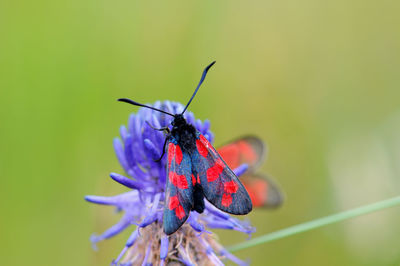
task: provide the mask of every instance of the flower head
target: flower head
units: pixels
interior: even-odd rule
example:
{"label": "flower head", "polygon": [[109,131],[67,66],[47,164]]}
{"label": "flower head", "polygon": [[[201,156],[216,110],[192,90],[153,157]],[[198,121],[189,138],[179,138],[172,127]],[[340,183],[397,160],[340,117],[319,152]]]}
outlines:
{"label": "flower head", "polygon": [[[120,126],[120,138],[114,138],[114,148],[118,159],[126,174],[111,173],[110,177],[119,183],[133,190],[112,197],[94,196],[86,196],[85,200],[99,204],[112,205],[123,211],[123,215],[119,222],[101,234],[92,236],[91,240],[94,245],[98,242],[111,237],[132,226],[136,226],[118,257],[113,261],[113,265],[132,265],[143,264],[162,265],[174,262],[203,265],[223,265],[221,259],[228,259],[238,264],[246,264],[227,251],[217,242],[212,234],[208,229],[230,229],[250,234],[255,230],[248,223],[239,220],[217,209],[206,201],[205,210],[202,214],[193,211],[184,225],[175,233],[169,236],[163,233],[162,229],[165,194],[167,155],[157,162],[153,161],[162,155],[165,138],[163,133],[152,128],[170,127],[173,117],[141,107],[137,114],[132,114],[129,118],[128,127]],[[212,143],[214,137],[210,129],[210,121],[196,120],[192,112],[186,112],[184,116],[188,123],[192,125]],[[156,103],[152,106],[173,114],[182,112],[184,106],[178,103],[166,101]],[[244,165],[233,171],[239,176],[247,169]]]}

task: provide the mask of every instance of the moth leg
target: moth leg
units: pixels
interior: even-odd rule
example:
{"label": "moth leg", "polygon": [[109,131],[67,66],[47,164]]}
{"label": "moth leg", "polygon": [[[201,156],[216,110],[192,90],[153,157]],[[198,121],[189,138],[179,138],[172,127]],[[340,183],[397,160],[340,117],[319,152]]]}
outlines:
{"label": "moth leg", "polygon": [[[166,151],[166,148],[165,150],[167,142],[169,138],[168,136],[165,140],[163,147],[163,151],[162,154],[159,159],[155,160],[152,161],[156,162],[160,162],[164,155]],[[169,130],[168,127],[167,129]]]}
{"label": "moth leg", "polygon": [[159,131],[164,131],[164,133],[168,133],[166,134],[170,133],[170,131],[168,127],[156,128],[153,126],[147,121],[146,120],[147,125],[153,129]]}

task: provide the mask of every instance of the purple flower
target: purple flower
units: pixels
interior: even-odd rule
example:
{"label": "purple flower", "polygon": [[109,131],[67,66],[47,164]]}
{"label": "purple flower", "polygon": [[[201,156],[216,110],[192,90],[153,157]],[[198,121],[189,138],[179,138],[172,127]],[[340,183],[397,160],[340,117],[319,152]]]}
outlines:
{"label": "purple flower", "polygon": [[[111,237],[132,226],[136,227],[128,239],[122,251],[112,263],[114,265],[163,265],[172,262],[178,262],[190,265],[196,264],[203,265],[223,265],[222,260],[228,259],[237,264],[242,265],[246,264],[223,248],[215,239],[209,229],[228,229],[243,232],[250,235],[255,230],[249,224],[232,217],[226,213],[222,212],[206,201],[205,204],[206,208],[202,215],[192,211],[186,223],[175,233],[169,236],[163,233],[162,227],[166,177],[166,155],[158,162],[154,162],[161,156],[165,138],[164,134],[151,128],[151,126],[158,128],[169,126],[173,117],[145,108],[140,108],[137,114],[132,114],[129,118],[128,127],[120,126],[120,138],[114,138],[114,148],[118,159],[126,174],[111,173],[110,177],[117,182],[133,190],[112,197],[94,196],[85,196],[86,200],[94,203],[114,206],[123,213],[121,220],[100,235],[94,235],[90,238],[94,246],[98,242]],[[188,122],[195,126],[211,143],[214,137],[210,130],[210,121],[195,120],[193,113],[187,111],[184,116]],[[178,103],[165,101],[163,102],[156,102],[153,106],[173,114],[182,112],[184,107]],[[243,165],[233,171],[239,175],[244,173],[247,166]]]}

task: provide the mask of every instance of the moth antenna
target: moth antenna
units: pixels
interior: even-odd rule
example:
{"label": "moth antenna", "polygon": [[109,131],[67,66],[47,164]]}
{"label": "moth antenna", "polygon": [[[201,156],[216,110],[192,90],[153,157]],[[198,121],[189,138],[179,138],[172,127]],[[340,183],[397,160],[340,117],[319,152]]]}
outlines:
{"label": "moth antenna", "polygon": [[174,117],[174,115],[165,111],[155,108],[154,107],[145,105],[134,101],[130,99],[125,98],[121,98],[117,100],[119,101],[131,104],[133,105],[147,108],[160,112]]}
{"label": "moth antenna", "polygon": [[181,114],[183,114],[186,110],[195,96],[197,92],[204,80],[206,76],[208,71],[216,62],[217,61],[213,61],[212,63],[207,66],[204,70],[199,83],[198,84],[192,96],[188,102],[186,106]]}

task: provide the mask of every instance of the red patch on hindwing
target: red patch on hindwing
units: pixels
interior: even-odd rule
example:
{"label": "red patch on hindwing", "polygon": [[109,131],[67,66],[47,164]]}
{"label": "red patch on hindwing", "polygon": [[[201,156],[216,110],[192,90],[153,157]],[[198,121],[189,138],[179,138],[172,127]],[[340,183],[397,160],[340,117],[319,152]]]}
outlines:
{"label": "red patch on hindwing", "polygon": [[252,182],[244,182],[243,184],[246,188],[253,204],[254,206],[258,207],[262,206],[267,203],[268,199],[268,183],[264,180],[255,180]]}
{"label": "red patch on hindwing", "polygon": [[221,205],[225,207],[229,207],[231,205],[232,201],[232,196],[230,194],[226,194],[224,193],[221,200]]}
{"label": "red patch on hindwing", "polygon": [[224,183],[224,192],[226,193],[233,194],[231,193],[236,193],[237,189],[238,191],[238,186],[236,182],[232,180],[233,181],[231,181]]}
{"label": "red patch on hindwing", "polygon": [[240,163],[240,152],[239,147],[235,144],[231,144],[218,149],[218,152],[223,159],[228,165],[231,169],[233,169],[239,167]]}
{"label": "red patch on hindwing", "polygon": [[212,182],[216,180],[220,175],[225,167],[224,163],[219,159],[220,160],[217,160],[213,166],[208,169],[206,173],[208,182]]}
{"label": "red patch on hindwing", "polygon": [[245,141],[242,140],[237,143],[238,146],[240,151],[241,151],[243,158],[244,156],[244,161],[246,162],[255,163],[253,162],[257,161],[257,155],[254,150],[252,146]]}
{"label": "red patch on hindwing", "polygon": [[248,164],[250,168],[254,167],[260,162],[262,154],[262,150],[264,149],[260,140],[255,139],[251,138],[246,138],[238,140],[219,148],[218,152],[226,163],[232,169],[239,167],[240,165],[244,163]]}
{"label": "red patch on hindwing", "polygon": [[188,183],[185,176],[183,175],[178,175],[177,173],[170,171],[169,174],[169,181],[175,186],[180,189],[187,189],[188,187]]}
{"label": "red patch on hindwing", "polygon": [[194,187],[196,183],[196,179],[192,173],[191,177],[192,179],[192,183]]}

